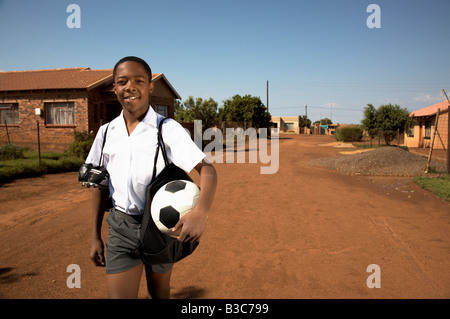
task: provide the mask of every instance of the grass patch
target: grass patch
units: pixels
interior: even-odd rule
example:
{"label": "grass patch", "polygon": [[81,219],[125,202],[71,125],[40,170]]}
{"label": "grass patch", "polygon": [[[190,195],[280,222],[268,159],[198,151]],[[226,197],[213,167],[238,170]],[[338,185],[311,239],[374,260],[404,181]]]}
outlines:
{"label": "grass patch", "polygon": [[450,175],[442,175],[444,176],[432,177],[416,177],[412,180],[420,187],[430,191],[438,197],[447,201],[450,201]]}
{"label": "grass patch", "polygon": [[46,174],[73,171],[78,171],[79,167],[84,163],[84,160],[78,157],[69,155],[65,153],[47,152],[41,152],[41,163],[39,163],[39,156],[37,152],[29,151],[25,151],[23,154],[23,158],[18,159],[2,160],[0,162],[0,183],[9,182],[16,179],[40,176]]}

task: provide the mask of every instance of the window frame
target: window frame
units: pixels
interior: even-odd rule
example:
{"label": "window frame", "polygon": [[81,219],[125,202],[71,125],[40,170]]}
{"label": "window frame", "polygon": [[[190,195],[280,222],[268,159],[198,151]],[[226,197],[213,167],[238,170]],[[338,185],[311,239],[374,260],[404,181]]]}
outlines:
{"label": "window frame", "polygon": [[[74,101],[45,101],[44,104],[45,116],[44,121],[45,119],[45,125],[49,127],[72,127],[76,126],[75,117],[75,105]],[[51,109],[56,109],[64,110],[65,109],[67,113],[64,115],[66,118],[66,123],[55,123],[56,119],[54,116],[57,115],[52,113]],[[70,116],[70,111],[72,113]],[[61,120],[61,118],[58,119]],[[71,117],[71,122],[70,120]]]}
{"label": "window frame", "polygon": [[408,130],[408,137],[414,137],[414,134],[415,122],[412,122],[409,127]]}
{"label": "window frame", "polygon": [[[2,102],[4,103],[0,103],[0,125],[4,126],[9,125],[9,126],[18,125],[20,124],[19,117],[20,117],[19,108],[19,103],[14,102],[6,103]],[[13,123],[7,123],[5,124],[3,113],[2,111],[12,111],[12,117]]]}
{"label": "window frame", "polygon": [[[166,105],[164,105],[158,104],[154,106],[154,108],[155,112],[165,117],[168,117],[169,107]],[[159,109],[161,106],[164,110],[164,114],[159,111]]]}

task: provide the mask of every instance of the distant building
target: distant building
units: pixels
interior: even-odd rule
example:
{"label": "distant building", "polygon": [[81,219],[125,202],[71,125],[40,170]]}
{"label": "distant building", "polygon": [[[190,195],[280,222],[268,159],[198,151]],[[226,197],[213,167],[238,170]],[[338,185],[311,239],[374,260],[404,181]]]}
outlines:
{"label": "distant building", "polygon": [[313,123],[310,130],[312,135],[313,134],[330,135],[335,135],[336,133],[337,128],[341,127],[340,126],[340,124],[324,124],[320,125],[319,123]]}
{"label": "distant building", "polygon": [[[100,126],[110,121],[120,114],[122,108],[113,91],[113,84],[112,69],[94,70],[87,68],[69,68],[42,70],[0,72],[0,145],[9,142],[37,149],[37,122],[39,122],[41,150],[65,151],[73,141],[74,131],[92,131],[96,133]],[[151,102],[157,113],[174,118],[174,101],[181,98],[163,74],[152,74],[152,80],[155,86]]]}
{"label": "distant building", "polygon": [[306,130],[306,134],[315,134],[334,135],[336,130],[339,126],[339,124],[318,125],[320,123],[313,123],[310,128],[301,127],[299,126],[301,121],[301,116],[272,116],[271,121],[274,127],[278,128],[280,133],[288,133],[305,134],[305,128]]}
{"label": "distant building", "polygon": [[298,116],[272,116],[271,121],[273,124],[274,122],[274,127],[278,128],[280,133],[284,133],[288,132],[295,133],[299,134],[305,128],[300,128],[299,125],[300,121],[300,117]]}
{"label": "distant building", "polygon": [[436,134],[435,140],[433,148],[436,149],[446,149],[448,141],[448,100],[443,101],[438,103],[410,113],[410,117],[414,117],[414,122],[405,134],[405,145],[411,148],[429,148],[431,143],[432,134],[434,134],[437,111],[440,110],[440,113],[437,128],[439,134]]}

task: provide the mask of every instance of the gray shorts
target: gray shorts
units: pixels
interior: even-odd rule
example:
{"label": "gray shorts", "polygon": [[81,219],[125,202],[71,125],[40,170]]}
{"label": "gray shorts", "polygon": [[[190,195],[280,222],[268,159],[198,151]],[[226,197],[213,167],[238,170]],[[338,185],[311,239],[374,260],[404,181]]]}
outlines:
{"label": "gray shorts", "polygon": [[[109,225],[109,234],[106,245],[106,273],[111,274],[123,272],[135,267],[143,263],[141,259],[134,253],[134,251],[139,241],[142,217],[142,215],[135,216],[126,214],[113,208],[111,209],[107,218],[107,221]],[[166,264],[146,266],[146,268],[158,273],[164,273],[171,269],[174,264]]]}

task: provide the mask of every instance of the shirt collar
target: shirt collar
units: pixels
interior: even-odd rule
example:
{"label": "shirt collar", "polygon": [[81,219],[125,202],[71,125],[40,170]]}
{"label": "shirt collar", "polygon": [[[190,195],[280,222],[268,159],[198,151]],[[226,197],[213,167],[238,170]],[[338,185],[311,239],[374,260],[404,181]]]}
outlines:
{"label": "shirt collar", "polygon": [[147,112],[145,116],[142,121],[144,123],[150,125],[154,125],[152,126],[156,127],[157,117],[156,113],[151,105],[150,104]]}
{"label": "shirt collar", "polygon": [[[147,112],[145,116],[141,122],[147,125],[151,125],[155,127],[157,126],[157,115],[152,106],[150,104]],[[120,114],[116,119],[111,122],[111,127],[116,127],[119,123],[124,125],[125,121],[123,115],[123,109]]]}

